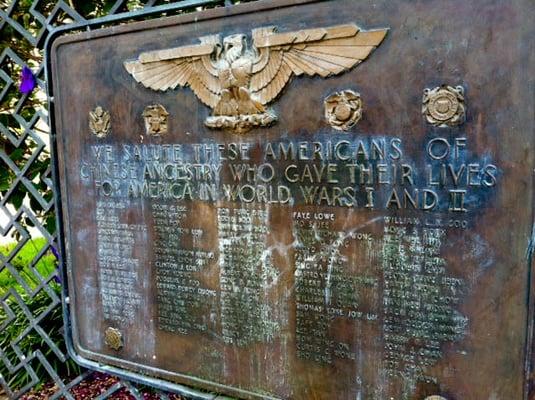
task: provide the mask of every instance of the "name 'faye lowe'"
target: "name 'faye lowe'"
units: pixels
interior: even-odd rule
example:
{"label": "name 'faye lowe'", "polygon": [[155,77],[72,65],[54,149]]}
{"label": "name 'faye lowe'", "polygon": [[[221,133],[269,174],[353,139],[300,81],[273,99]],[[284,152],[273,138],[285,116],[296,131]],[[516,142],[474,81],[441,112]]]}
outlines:
{"label": "name 'faye lowe'", "polygon": [[398,138],[365,140],[307,141],[267,142],[260,148],[248,143],[220,143],[148,145],[104,145],[91,147],[91,159],[81,161],[80,176],[84,185],[92,182],[99,196],[114,197],[214,201],[226,201],[252,203],[306,204],[324,206],[361,207],[372,209],[389,208],[414,208],[432,211],[446,206],[449,211],[466,211],[469,203],[475,206],[473,188],[478,193],[496,187],[499,174],[498,168],[486,160],[479,160],[468,154],[466,138],[435,138],[427,141],[425,159],[416,162],[404,156],[402,140]]}

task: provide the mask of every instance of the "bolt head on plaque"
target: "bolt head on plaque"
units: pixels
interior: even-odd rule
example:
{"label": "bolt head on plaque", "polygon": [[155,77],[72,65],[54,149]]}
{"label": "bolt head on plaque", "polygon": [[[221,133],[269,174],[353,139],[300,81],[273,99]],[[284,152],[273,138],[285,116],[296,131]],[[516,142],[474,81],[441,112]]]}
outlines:
{"label": "bolt head on plaque", "polygon": [[325,99],[325,117],[330,125],[336,130],[347,131],[359,121],[362,117],[362,108],[363,104],[360,94],[351,90],[344,90],[342,91],[331,95]]}
{"label": "bolt head on plaque", "polygon": [[142,115],[143,115],[145,122],[145,127],[147,135],[153,136],[166,134],[168,130],[168,118],[169,114],[165,108],[165,107],[159,104],[155,104],[146,107]]}
{"label": "bolt head on plaque", "polygon": [[123,346],[123,341],[121,332],[117,329],[116,328],[108,327],[105,332],[105,344],[109,347],[114,350],[120,350]]}
{"label": "bolt head on plaque", "polygon": [[108,135],[111,125],[111,117],[108,111],[104,110],[101,106],[97,106],[94,110],[89,112],[89,127],[92,133],[99,138],[102,138]]}
{"label": "bolt head on plaque", "polygon": [[429,396],[424,399],[425,400],[447,400],[447,399],[441,396],[437,395],[431,395],[433,396]]}
{"label": "bolt head on plaque", "polygon": [[443,85],[433,89],[425,88],[423,98],[422,112],[428,123],[438,127],[456,126],[462,124],[465,120],[464,88],[461,86],[452,87],[452,86]]}

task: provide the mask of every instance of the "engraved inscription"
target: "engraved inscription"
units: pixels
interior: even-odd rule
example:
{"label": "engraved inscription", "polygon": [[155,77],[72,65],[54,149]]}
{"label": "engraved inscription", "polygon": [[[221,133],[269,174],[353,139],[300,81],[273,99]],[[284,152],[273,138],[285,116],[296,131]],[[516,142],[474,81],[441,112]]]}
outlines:
{"label": "engraved inscription", "polygon": [[458,311],[466,285],[464,279],[449,275],[448,263],[441,253],[447,234],[445,229],[422,225],[422,221],[417,218],[400,219],[385,217],[382,263],[384,284],[383,304],[384,308],[384,323],[383,330],[385,342],[384,356],[385,372],[390,376],[402,378],[409,393],[414,390],[418,380],[436,382],[436,378],[427,375],[427,369],[443,357],[442,350],[444,343],[460,341],[468,330],[468,318]]}
{"label": "engraved inscription", "polygon": [[268,214],[265,210],[241,208],[232,209],[226,208],[218,208],[218,227],[220,282],[221,294],[220,298],[222,334],[225,343],[241,346],[245,346],[258,341],[270,341],[277,335],[280,328],[273,316],[273,312],[266,296],[269,289],[277,279],[278,271],[272,264],[270,253],[266,246],[267,224]]}
{"label": "engraved inscription", "polygon": [[97,202],[96,208],[97,244],[97,256],[99,284],[104,318],[108,320],[132,325],[137,310],[142,303],[142,298],[138,291],[140,270],[139,259],[133,254],[136,246],[136,235],[146,233],[146,225],[132,225],[124,222],[123,213],[128,210],[125,202],[103,200]]}
{"label": "engraved inscription", "polygon": [[353,258],[347,251],[348,246],[358,248],[364,254],[369,255],[368,241],[369,235],[353,233],[347,236],[345,232],[334,229],[335,214],[327,212],[299,212],[294,212],[294,233],[296,237],[295,253],[296,338],[297,356],[302,359],[314,361],[319,363],[332,364],[335,358],[356,361],[357,356],[353,346],[340,337],[333,337],[331,333],[334,326],[341,321],[347,321],[356,330],[360,325],[377,321],[378,286],[379,282],[369,265]]}
{"label": "engraved inscription", "polygon": [[155,233],[154,254],[153,260],[155,273],[158,315],[158,327],[162,330],[187,335],[194,332],[206,332],[209,328],[213,328],[212,316],[215,312],[217,294],[215,290],[204,286],[201,281],[203,273],[214,257],[214,252],[204,250],[202,243],[204,230],[183,222],[190,211],[187,206],[178,205],[163,202],[151,205],[151,211]]}
{"label": "engraved inscription", "polygon": [[319,206],[334,206],[375,210],[419,210],[427,212],[449,211],[463,213],[475,208],[497,187],[500,171],[487,157],[478,157],[470,153],[467,140],[464,136],[452,139],[437,137],[426,142],[425,166],[418,165],[404,156],[403,143],[400,138],[355,138],[351,140],[335,138],[326,142],[294,141],[268,142],[262,146],[263,162],[249,162],[251,148],[246,144],[201,143],[154,145],[92,146],[94,162],[83,161],[80,167],[80,175],[85,183],[93,186],[100,196],[112,198],[145,198],[153,200],[198,200],[210,203],[221,201],[246,204],[299,204]]}

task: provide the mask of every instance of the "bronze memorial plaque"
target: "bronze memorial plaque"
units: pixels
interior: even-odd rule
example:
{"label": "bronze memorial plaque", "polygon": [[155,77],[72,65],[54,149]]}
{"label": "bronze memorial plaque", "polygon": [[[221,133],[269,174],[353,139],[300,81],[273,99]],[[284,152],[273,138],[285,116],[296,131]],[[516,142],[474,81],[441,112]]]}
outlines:
{"label": "bronze memorial plaque", "polygon": [[57,183],[61,190],[60,210],[73,352],[81,363],[179,390],[187,386],[247,399],[468,400],[517,400],[529,398],[531,359],[534,134],[533,63],[534,12],[532,0],[273,1],[256,2],[63,36],[54,42],[51,50]]}

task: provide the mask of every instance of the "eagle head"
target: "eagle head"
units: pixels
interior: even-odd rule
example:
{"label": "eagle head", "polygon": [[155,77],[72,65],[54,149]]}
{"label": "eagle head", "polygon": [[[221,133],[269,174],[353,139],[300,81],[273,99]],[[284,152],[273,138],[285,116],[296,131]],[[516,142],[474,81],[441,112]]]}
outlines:
{"label": "eagle head", "polygon": [[244,54],[246,46],[246,36],[242,34],[236,34],[225,37],[223,41],[223,45],[225,56],[228,62],[232,63],[234,61]]}

